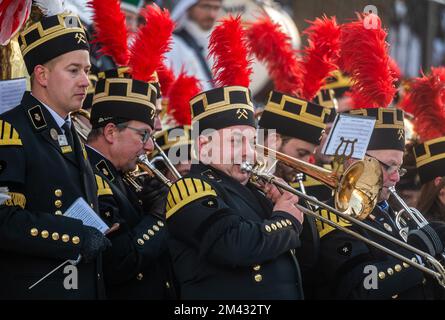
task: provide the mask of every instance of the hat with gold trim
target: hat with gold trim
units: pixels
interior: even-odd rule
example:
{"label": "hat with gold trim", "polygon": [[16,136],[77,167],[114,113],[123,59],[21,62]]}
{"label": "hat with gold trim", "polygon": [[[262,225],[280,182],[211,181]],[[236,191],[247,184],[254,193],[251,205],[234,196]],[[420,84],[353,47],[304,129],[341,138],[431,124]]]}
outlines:
{"label": "hat with gold trim", "polygon": [[403,110],[392,108],[364,108],[360,109],[354,109],[349,111],[350,114],[366,116],[372,117],[376,119],[374,128],[367,150],[373,150],[392,149],[404,151],[405,143],[404,111]]}
{"label": "hat with gold trim", "polygon": [[440,177],[445,176],[445,135],[434,139],[428,140],[421,144],[415,147],[414,152],[416,159],[416,164],[422,185],[432,180],[436,177]]}
{"label": "hat with gold trim", "polygon": [[93,128],[104,127],[108,122],[119,123],[134,120],[143,122],[153,127],[155,115],[156,107],[157,88],[149,82],[132,79],[127,67],[124,67],[99,73],[92,105],[91,116],[90,121]]}
{"label": "hat with gold trim", "polygon": [[263,113],[259,122],[259,127],[270,129],[276,129],[277,132],[283,135],[303,140],[313,144],[319,144],[321,134],[325,128],[328,117],[330,113],[330,109],[315,104],[298,98],[275,91],[272,91],[270,95]]}
{"label": "hat with gold trim", "polygon": [[436,68],[432,67],[430,73],[414,79],[410,81],[406,94],[401,104],[406,111],[413,115],[413,121],[414,129],[421,143],[414,148],[414,153],[416,160],[416,164],[422,185],[439,176],[445,176],[445,90],[445,67],[439,67]]}
{"label": "hat with gold trim", "polygon": [[321,88],[316,95],[313,100],[314,103],[319,105],[330,110],[330,112],[326,120],[326,123],[332,123],[335,119],[337,112],[338,103],[333,89],[327,89]]}
{"label": "hat with gold trim", "polygon": [[[278,133],[288,136],[301,139],[310,143],[318,144],[326,123],[333,109],[311,102],[325,82],[330,73],[337,69],[336,62],[339,55],[339,39],[340,31],[335,19],[325,17],[317,18],[305,32],[309,38],[308,44],[304,51],[304,61],[299,61],[293,49],[289,38],[283,33],[279,24],[273,22],[267,17],[262,18],[251,25],[248,32],[252,50],[258,59],[266,64],[273,80],[276,91],[271,92],[259,122],[260,128],[275,129]],[[317,101],[325,103],[325,99]]]}
{"label": "hat with gold trim", "polygon": [[396,91],[395,83],[397,79],[394,76],[388,51],[388,45],[386,41],[387,32],[381,26],[380,19],[374,14],[374,21],[378,22],[375,28],[366,28],[366,24],[363,20],[365,16],[359,16],[357,20],[342,25],[341,47],[343,68],[351,77],[353,82],[350,94],[352,101],[353,109],[348,112],[352,114],[374,117],[376,121],[369,145],[367,150],[393,149],[403,151],[405,143],[404,114],[402,110],[394,108],[386,108],[394,98]]}
{"label": "hat with gold trim", "polygon": [[105,125],[110,122],[117,123],[133,120],[137,120],[148,124],[153,127],[156,113],[156,100],[160,93],[160,89],[156,69],[162,66],[163,56],[169,48],[173,29],[173,23],[167,10],[163,10],[155,5],[146,7],[140,11],[146,22],[138,31],[135,40],[129,49],[127,42],[127,30],[125,20],[125,16],[122,12],[118,0],[109,1],[105,4],[100,0],[91,0],[90,5],[93,9],[96,34],[96,41],[101,43],[101,49],[102,53],[110,55],[119,68],[99,73],[94,96],[90,120],[94,129]]}
{"label": "hat with gold trim", "polygon": [[254,108],[252,101],[251,93],[248,87],[250,83],[249,77],[252,71],[250,66],[251,62],[248,60],[247,41],[245,31],[242,26],[240,16],[234,17],[230,16],[220,21],[221,22],[213,31],[210,37],[209,46],[209,52],[214,58],[213,74],[215,75],[215,79],[216,88],[201,93],[192,98],[190,101],[192,116],[192,130],[198,130],[200,135],[205,129],[212,129],[216,130],[237,125],[246,125],[255,127]]}
{"label": "hat with gold trim", "polygon": [[35,66],[43,64],[61,55],[72,51],[81,50],[89,51],[89,44],[86,33],[78,16],[74,14],[66,12],[62,12],[54,15],[42,17],[40,21],[33,22],[27,25],[24,30],[20,32],[18,40],[23,57],[29,74],[33,74]]}
{"label": "hat with gold trim", "polygon": [[340,70],[336,70],[332,72],[331,72],[330,76],[327,78],[326,83],[323,87],[323,89],[331,89],[335,92],[334,93],[335,98],[339,98],[343,96],[351,87],[353,83],[351,77],[350,77],[346,74]]}

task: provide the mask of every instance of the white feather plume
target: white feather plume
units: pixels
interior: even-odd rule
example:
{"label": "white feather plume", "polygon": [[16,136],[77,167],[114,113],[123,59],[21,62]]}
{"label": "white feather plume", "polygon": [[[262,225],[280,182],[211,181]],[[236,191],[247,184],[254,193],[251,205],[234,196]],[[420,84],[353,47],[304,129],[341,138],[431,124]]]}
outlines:
{"label": "white feather plume", "polygon": [[33,0],[34,4],[39,7],[42,12],[44,16],[51,16],[59,14],[63,12],[64,12],[64,0]]}

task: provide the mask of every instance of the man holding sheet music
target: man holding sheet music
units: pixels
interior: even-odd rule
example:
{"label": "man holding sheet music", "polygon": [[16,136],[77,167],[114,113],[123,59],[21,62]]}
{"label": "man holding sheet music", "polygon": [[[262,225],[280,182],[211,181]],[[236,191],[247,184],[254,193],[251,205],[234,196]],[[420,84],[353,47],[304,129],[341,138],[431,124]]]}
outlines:
{"label": "man holding sheet music", "polygon": [[[98,229],[83,225],[82,221],[63,216],[66,210],[79,198],[93,211],[98,209],[94,175],[88,162],[84,148],[72,127],[69,112],[80,108],[85,97],[88,84],[87,75],[90,67],[88,42],[78,16],[62,13],[44,18],[30,25],[20,34],[19,39],[26,66],[31,77],[31,92],[26,92],[20,105],[0,116],[0,185],[8,187],[10,199],[0,206],[0,272],[1,276],[0,299],[96,299],[104,296],[101,266],[101,253],[110,243]],[[75,272],[67,286],[65,269],[61,268],[52,273],[55,268],[68,260],[78,260]]]}

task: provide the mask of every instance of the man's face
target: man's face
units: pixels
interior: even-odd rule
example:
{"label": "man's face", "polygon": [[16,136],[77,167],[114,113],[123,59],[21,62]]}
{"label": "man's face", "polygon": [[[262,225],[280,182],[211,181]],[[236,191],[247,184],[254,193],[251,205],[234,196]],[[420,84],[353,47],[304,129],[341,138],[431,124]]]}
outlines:
{"label": "man's face", "polygon": [[255,151],[255,141],[256,131],[253,127],[245,125],[240,125],[214,131],[210,136],[201,136],[199,143],[199,152],[201,161],[225,173],[241,183],[246,185],[251,174],[241,171],[241,164],[246,161],[253,164],[256,158]]}
{"label": "man's face", "polygon": [[117,127],[114,136],[114,140],[112,148],[112,163],[119,171],[126,172],[135,169],[138,156],[139,156],[145,153],[149,153],[153,151],[153,141],[151,136],[144,142],[144,136],[152,134],[152,129],[148,124],[138,121],[133,120],[119,126],[123,129],[119,131]]}
{"label": "man's face", "polygon": [[201,29],[206,31],[211,29],[214,25],[219,14],[221,8],[222,2],[221,0],[200,0],[188,10],[188,15],[191,20],[198,24]]}
{"label": "man's face", "polygon": [[[309,162],[310,158],[314,151],[315,145],[305,141],[296,138],[284,139],[278,151],[297,159],[307,162]],[[293,182],[298,172],[294,169],[286,165],[279,161],[276,168],[276,176],[283,178],[287,182]]]}
{"label": "man's face", "polygon": [[48,103],[58,113],[63,116],[69,112],[77,110],[81,108],[87,92],[88,86],[88,73],[91,68],[88,50],[78,50],[66,53],[52,60],[45,65],[45,72],[46,80],[45,84],[47,93]]}
{"label": "man's face", "polygon": [[388,200],[390,195],[388,188],[392,186],[395,186],[400,179],[399,170],[403,162],[403,151],[397,150],[392,150],[388,149],[386,150],[372,150],[367,152],[367,154],[385,164],[387,165],[381,164],[383,175],[383,187],[379,195],[379,202],[384,200]]}

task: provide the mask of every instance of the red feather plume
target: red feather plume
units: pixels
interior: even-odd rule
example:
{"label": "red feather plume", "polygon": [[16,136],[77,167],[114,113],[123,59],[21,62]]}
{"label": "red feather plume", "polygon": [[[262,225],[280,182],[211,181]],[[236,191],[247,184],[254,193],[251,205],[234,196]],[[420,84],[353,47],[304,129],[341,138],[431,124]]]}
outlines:
{"label": "red feather plume", "polygon": [[407,112],[411,113],[414,117],[414,124],[415,130],[423,141],[445,136],[445,67],[440,67],[436,68],[432,67],[430,75],[416,78],[411,81],[407,94],[401,103],[401,107]]}
{"label": "red feather plume", "polygon": [[351,94],[354,108],[365,108],[386,107],[392,100],[396,91],[394,84],[395,80],[393,73],[390,68],[388,50],[388,46],[385,40],[387,35],[386,31],[381,26],[381,22],[378,16],[370,14],[368,18],[377,22],[373,29],[365,27],[365,23],[363,17],[359,16],[357,21],[342,25],[341,30],[341,45],[342,63],[344,70],[349,73],[355,82],[351,89]]}
{"label": "red feather plume", "polygon": [[401,80],[403,76],[399,66],[398,65],[396,61],[396,60],[391,57],[389,57],[389,65],[392,75],[394,78],[396,82]]}
{"label": "red feather plume", "polygon": [[3,46],[7,45],[12,37],[19,31],[26,21],[29,15],[31,8],[32,0],[0,0],[0,45]]}
{"label": "red feather plume", "polygon": [[120,8],[120,4],[119,0],[90,0],[88,4],[93,10],[93,18],[95,30],[95,37],[94,42],[99,42],[101,45],[100,53],[111,56],[116,64],[120,66],[124,66],[128,64],[130,54],[127,43],[127,29],[125,17]]}
{"label": "red feather plume", "polygon": [[165,64],[161,64],[163,65],[157,70],[162,96],[167,97],[169,93],[171,86],[175,80],[175,77],[172,69],[167,67]]}
{"label": "red feather plume", "polygon": [[323,15],[322,19],[318,18],[312,22],[310,27],[306,29],[304,33],[308,36],[308,44],[304,50],[303,77],[304,81],[302,93],[301,97],[307,100],[312,100],[313,98],[324,84],[326,79],[332,71],[338,69],[337,63],[340,53],[340,28],[337,24],[335,17],[329,18]]}
{"label": "red feather plume", "polygon": [[269,17],[264,16],[252,24],[247,31],[247,35],[249,43],[249,49],[256,57],[260,61],[266,64],[270,76],[274,82],[275,89],[280,92],[292,95],[300,96],[303,85],[301,65],[296,52],[292,46],[289,36],[284,33],[278,23],[274,23]]}
{"label": "red feather plume", "polygon": [[170,89],[168,109],[168,113],[172,115],[176,122],[176,124],[182,126],[191,124],[191,111],[189,101],[196,95],[201,92],[200,81],[195,77],[186,75],[184,71],[182,70],[178,77],[173,83]]}
{"label": "red feather plume", "polygon": [[247,46],[247,36],[242,26],[240,16],[234,17],[230,16],[222,20],[220,24],[214,29],[210,37],[209,46],[209,54],[213,56],[214,60],[213,72],[215,80],[216,87],[231,86],[237,85],[245,87],[249,87],[250,81],[249,77],[252,71],[250,66],[251,62],[247,57],[248,53]]}
{"label": "red feather plume", "polygon": [[174,23],[171,19],[168,10],[164,10],[154,4],[145,7],[141,12],[145,20],[145,25],[140,27],[137,34],[134,42],[130,49],[131,53],[129,64],[134,79],[146,82],[153,81],[153,73],[162,66],[165,53],[170,50],[170,46],[172,39],[172,34],[174,27]]}

